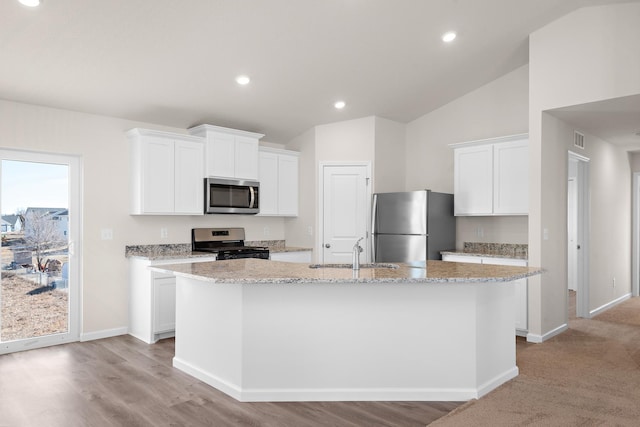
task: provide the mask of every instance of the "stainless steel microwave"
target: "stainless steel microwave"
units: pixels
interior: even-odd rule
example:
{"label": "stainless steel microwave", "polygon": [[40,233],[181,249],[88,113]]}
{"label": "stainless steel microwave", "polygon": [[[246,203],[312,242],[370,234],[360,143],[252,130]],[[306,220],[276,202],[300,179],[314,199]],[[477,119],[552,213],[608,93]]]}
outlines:
{"label": "stainless steel microwave", "polygon": [[259,213],[259,182],[257,181],[216,178],[205,178],[205,201],[204,205],[206,214],[222,213],[229,214],[255,214]]}

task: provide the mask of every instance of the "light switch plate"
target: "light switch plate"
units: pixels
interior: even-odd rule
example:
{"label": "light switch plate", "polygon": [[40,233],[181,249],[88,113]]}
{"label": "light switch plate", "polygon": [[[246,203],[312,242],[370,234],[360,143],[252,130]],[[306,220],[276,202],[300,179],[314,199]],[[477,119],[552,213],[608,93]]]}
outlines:
{"label": "light switch plate", "polygon": [[113,238],[113,230],[108,228],[106,228],[101,230],[101,239],[104,240],[112,240]]}

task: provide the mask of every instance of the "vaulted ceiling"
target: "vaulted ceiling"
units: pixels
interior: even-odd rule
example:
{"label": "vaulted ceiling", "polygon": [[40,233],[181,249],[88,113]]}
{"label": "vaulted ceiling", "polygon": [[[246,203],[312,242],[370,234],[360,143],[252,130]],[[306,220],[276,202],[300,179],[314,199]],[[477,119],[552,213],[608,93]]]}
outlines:
{"label": "vaulted ceiling", "polygon": [[[203,123],[233,127],[266,134],[265,141],[284,143],[315,125],[373,115],[407,123],[528,62],[528,34],[578,7],[621,2],[617,0],[172,0],[44,0],[39,8],[28,8],[13,0],[0,2],[0,98],[29,103],[184,128]],[[444,44],[440,36],[451,29],[459,35],[452,43]],[[243,73],[251,78],[250,84],[240,87],[234,79]],[[339,111],[332,106],[336,100],[344,100],[347,106]]]}

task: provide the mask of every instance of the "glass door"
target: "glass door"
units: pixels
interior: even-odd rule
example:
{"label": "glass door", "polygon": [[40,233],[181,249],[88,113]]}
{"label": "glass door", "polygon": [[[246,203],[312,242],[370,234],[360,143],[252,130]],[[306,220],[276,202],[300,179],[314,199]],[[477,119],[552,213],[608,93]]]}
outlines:
{"label": "glass door", "polygon": [[73,244],[79,233],[79,160],[74,157],[0,150],[0,208],[2,215],[0,255],[0,354],[4,353],[74,341],[78,340],[78,263]]}

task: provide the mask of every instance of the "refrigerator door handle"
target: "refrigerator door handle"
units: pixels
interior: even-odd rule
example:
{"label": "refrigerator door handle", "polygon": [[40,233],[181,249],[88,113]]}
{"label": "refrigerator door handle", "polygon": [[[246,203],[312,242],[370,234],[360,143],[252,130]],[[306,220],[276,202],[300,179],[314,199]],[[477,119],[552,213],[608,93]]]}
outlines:
{"label": "refrigerator door handle", "polygon": [[371,228],[372,237],[371,242],[371,262],[374,263],[376,262],[376,230],[375,223],[376,225],[377,202],[377,194],[374,194],[372,203]]}

